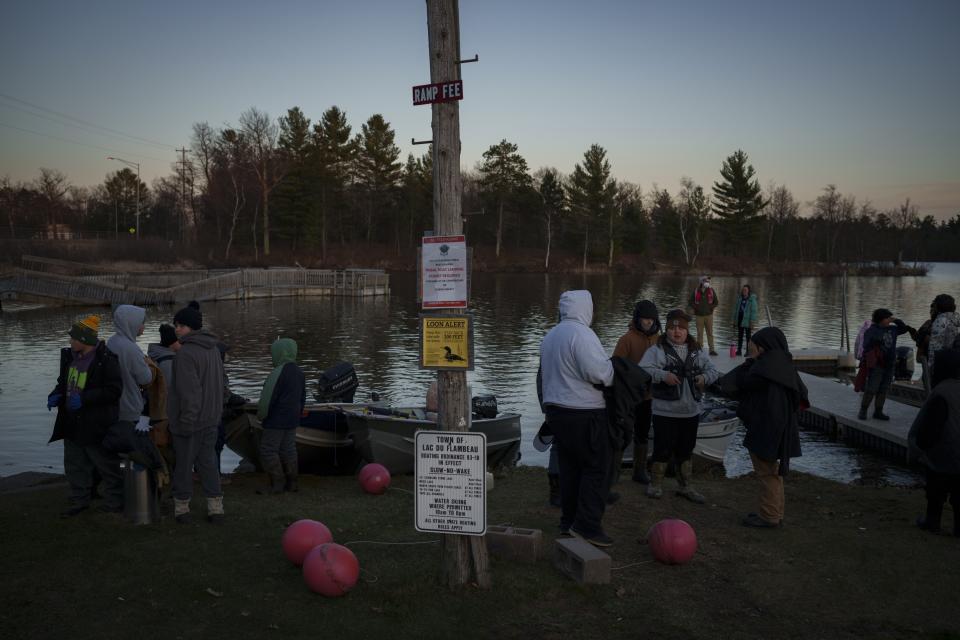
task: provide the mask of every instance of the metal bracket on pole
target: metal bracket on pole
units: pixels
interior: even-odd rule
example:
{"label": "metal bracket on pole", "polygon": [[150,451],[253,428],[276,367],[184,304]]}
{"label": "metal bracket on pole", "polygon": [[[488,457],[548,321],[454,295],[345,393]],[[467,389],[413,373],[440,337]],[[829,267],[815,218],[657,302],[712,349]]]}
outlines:
{"label": "metal bracket on pole", "polygon": [[434,140],[429,140],[417,141],[413,138],[411,138],[411,144],[414,145],[432,144]]}
{"label": "metal bracket on pole", "polygon": [[456,61],[456,64],[463,64],[467,63],[478,62],[479,58],[477,53],[473,58],[469,59],[460,60]]}

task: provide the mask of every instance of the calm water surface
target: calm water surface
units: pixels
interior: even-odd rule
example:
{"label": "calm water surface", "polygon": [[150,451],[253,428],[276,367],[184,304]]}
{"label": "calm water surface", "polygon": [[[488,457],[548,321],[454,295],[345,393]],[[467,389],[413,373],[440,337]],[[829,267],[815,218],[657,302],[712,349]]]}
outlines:
{"label": "calm water surface", "polygon": [[[356,400],[367,400],[372,390],[396,404],[422,403],[424,391],[435,374],[417,369],[417,307],[413,274],[393,274],[390,299],[284,298],[203,304],[204,322],[232,346],[227,368],[235,392],[255,399],[270,368],[269,345],[278,336],[292,337],[299,343],[302,364],[309,380],[340,359],[354,363],[362,384]],[[682,307],[697,278],[677,276],[615,276],[476,274],[472,287],[472,309],[475,314],[476,370],[467,375],[473,394],[494,393],[502,411],[515,411],[523,415],[523,463],[544,465],[547,457],[531,448],[531,438],[542,421],[534,386],[540,340],[555,322],[559,294],[570,288],[590,289],[595,301],[594,329],[609,352],[626,329],[635,300],[650,297],[663,313],[677,305]],[[25,471],[62,472],[62,444],[47,444],[55,415],[46,411],[46,397],[56,380],[59,348],[67,344],[66,332],[74,320],[89,313],[101,314],[101,337],[114,333],[108,309],[71,307],[0,314],[0,476]],[[841,284],[837,278],[712,278],[721,302],[715,324],[719,349],[736,338],[728,320],[731,302],[745,281],[758,293],[765,325],[767,305],[774,323],[784,329],[792,347],[839,347]],[[927,278],[852,277],[848,283],[850,326],[853,333],[875,307],[886,306],[915,327],[925,319],[932,298],[943,291],[960,298],[960,263],[939,263]],[[842,481],[877,480],[900,484],[914,481],[912,472],[805,432],[803,457],[795,461],[794,468]],[[173,308],[151,308],[141,346],[158,341],[158,325],[172,317]],[[727,469],[732,476],[749,471],[750,464],[738,438],[728,450]],[[229,471],[238,460],[227,450],[222,465]]]}

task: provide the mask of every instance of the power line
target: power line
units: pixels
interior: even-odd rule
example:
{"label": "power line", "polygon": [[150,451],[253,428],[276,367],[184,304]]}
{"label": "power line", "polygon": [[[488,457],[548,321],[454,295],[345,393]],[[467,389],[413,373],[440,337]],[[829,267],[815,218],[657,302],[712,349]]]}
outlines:
{"label": "power line", "polygon": [[44,112],[97,129],[115,134],[136,140],[142,143],[175,150],[175,146],[164,143],[151,140],[99,125],[56,111],[35,104],[6,94],[0,93],[0,98],[19,103]]}
{"label": "power line", "polygon": [[140,154],[133,152],[103,147],[96,145],[81,142],[62,137],[30,130],[0,122],[0,126],[39,136],[73,144],[93,148],[112,153],[128,155],[163,162],[168,162],[168,160]]}

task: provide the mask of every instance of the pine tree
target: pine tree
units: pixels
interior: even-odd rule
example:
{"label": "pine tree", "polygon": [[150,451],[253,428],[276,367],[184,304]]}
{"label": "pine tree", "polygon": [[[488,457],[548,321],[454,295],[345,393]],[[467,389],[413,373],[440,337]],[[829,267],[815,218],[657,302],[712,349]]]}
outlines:
{"label": "pine tree", "polygon": [[275,204],[275,222],[274,229],[277,237],[290,241],[295,250],[299,239],[304,237],[304,233],[310,217],[310,191],[308,182],[309,158],[312,148],[310,133],[310,122],[298,107],[293,107],[279,120],[280,132],[278,140],[278,146],[287,167],[287,171],[282,182],[277,186],[272,197]]}
{"label": "pine tree", "polygon": [[[590,245],[590,228],[615,215],[616,182],[611,176],[611,166],[606,157],[606,150],[594,143],[584,154],[583,165],[577,163],[568,181],[567,189],[571,211],[580,217],[584,226],[583,268],[585,271]],[[611,234],[610,240],[611,246],[614,240]]]}
{"label": "pine tree", "polygon": [[320,239],[322,260],[326,260],[326,253],[328,234],[332,226],[333,211],[337,213],[337,227],[341,244],[345,244],[343,213],[346,205],[344,195],[351,173],[357,146],[355,140],[351,138],[351,128],[347,121],[347,115],[335,105],[323,113],[320,121],[313,126],[313,144],[314,150],[311,175],[316,191],[314,198],[318,221],[318,234]]}
{"label": "pine tree", "polygon": [[358,148],[357,163],[359,180],[367,196],[366,211],[366,241],[370,243],[375,220],[374,211],[379,216],[384,216],[384,211],[391,208],[394,202],[395,188],[399,185],[401,164],[398,160],[400,151],[395,142],[395,133],[381,114],[374,114],[363,124],[361,133],[358,137]]}
{"label": "pine tree", "polygon": [[503,139],[499,144],[493,145],[483,153],[483,160],[478,168],[480,172],[484,190],[494,197],[497,203],[498,215],[495,256],[500,257],[502,241],[504,207],[507,200],[516,194],[522,188],[530,185],[531,181],[526,160],[518,152],[518,146]]}
{"label": "pine tree", "polygon": [[541,170],[538,192],[541,199],[546,226],[546,247],[544,265],[545,270],[549,270],[549,264],[553,232],[552,228],[555,218],[563,213],[566,207],[566,196],[559,173],[554,167]]}
{"label": "pine tree", "polygon": [[723,180],[713,184],[714,197],[713,210],[718,217],[728,242],[737,237],[752,237],[759,228],[758,221],[767,202],[763,197],[759,182],[755,177],[754,167],[748,163],[748,155],[740,149],[724,160],[720,173]]}

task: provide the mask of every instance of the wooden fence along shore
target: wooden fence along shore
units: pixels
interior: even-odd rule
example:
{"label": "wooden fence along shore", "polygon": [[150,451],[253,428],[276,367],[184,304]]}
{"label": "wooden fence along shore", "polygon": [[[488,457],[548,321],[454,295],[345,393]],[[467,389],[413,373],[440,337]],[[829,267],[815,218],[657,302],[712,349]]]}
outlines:
{"label": "wooden fence along shore", "polygon": [[381,270],[351,269],[341,271],[293,268],[157,271],[126,272],[67,261],[25,256],[22,267],[0,273],[0,296],[34,300],[63,305],[118,304],[154,305],[182,303],[191,300],[203,301],[247,299],[261,297],[309,296],[389,296],[389,275]]}

